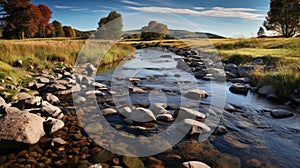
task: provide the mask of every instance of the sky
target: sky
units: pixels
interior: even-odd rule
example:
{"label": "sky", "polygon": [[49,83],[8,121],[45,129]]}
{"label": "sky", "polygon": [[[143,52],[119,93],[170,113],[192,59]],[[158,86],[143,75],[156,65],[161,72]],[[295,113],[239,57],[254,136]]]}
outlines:
{"label": "sky", "polygon": [[206,32],[213,33],[227,37],[239,38],[240,37],[255,37],[258,30],[264,20],[269,8],[269,0],[142,0],[83,0],[67,0],[63,1],[59,0],[31,0],[31,2],[37,5],[40,4],[45,4],[53,11],[52,20],[59,20],[63,25],[67,25],[80,30],[94,30],[97,28],[100,18],[107,16],[110,11],[114,10],[122,14],[124,27],[123,30],[135,30],[147,25],[149,21],[153,20],[168,25],[169,29],[181,29],[196,32]]}

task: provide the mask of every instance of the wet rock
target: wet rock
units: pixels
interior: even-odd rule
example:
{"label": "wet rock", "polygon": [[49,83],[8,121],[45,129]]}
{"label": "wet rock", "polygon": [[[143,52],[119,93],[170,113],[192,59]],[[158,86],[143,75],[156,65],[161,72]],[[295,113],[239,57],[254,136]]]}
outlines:
{"label": "wet rock", "polygon": [[129,118],[134,121],[139,122],[144,122],[155,121],[156,119],[152,111],[151,110],[140,107],[136,108],[131,112],[131,113]]}
{"label": "wet rock", "polygon": [[224,73],[226,73],[226,77],[229,78],[237,78],[237,74],[227,71]]}
{"label": "wet rock", "polygon": [[231,112],[237,111],[235,110],[237,109],[233,106],[227,103],[226,103],[224,107],[224,110]]}
{"label": "wet rock", "polygon": [[96,89],[105,88],[106,88],[106,85],[101,83],[96,82],[92,82],[92,84],[90,84],[96,88]]}
{"label": "wet rock", "polygon": [[72,89],[68,89],[68,90],[57,91],[59,92],[55,93],[59,96],[64,96],[69,95],[73,93]]}
{"label": "wet rock", "polygon": [[189,99],[196,100],[203,99],[209,96],[209,95],[206,91],[198,89],[192,89],[194,90],[190,90],[183,96]]}
{"label": "wet rock", "polygon": [[174,114],[177,118],[180,117],[182,119],[188,118],[192,118],[192,119],[194,118],[203,119],[207,118],[205,117],[207,116],[202,113],[195,110],[183,107],[180,107],[179,109],[174,112]]}
{"label": "wet rock", "polygon": [[245,96],[248,92],[248,87],[246,85],[239,83],[235,83],[231,85],[229,89],[232,93],[241,94],[245,94]]}
{"label": "wet rock", "polygon": [[53,138],[51,142],[51,145],[54,146],[55,146],[55,144],[63,145],[67,144],[67,142],[61,138]]}
{"label": "wet rock", "polygon": [[156,116],[156,119],[160,121],[169,122],[173,122],[174,120],[173,116],[170,114],[160,114]]}
{"label": "wet rock", "polygon": [[217,129],[215,129],[213,134],[216,135],[223,135],[227,133],[228,133],[228,131],[225,126],[222,126],[220,125],[215,128]]}
{"label": "wet rock", "polygon": [[159,114],[170,113],[166,110],[164,109],[168,106],[166,104],[162,103],[154,103],[150,105],[149,109],[153,112],[154,116],[161,115]]}
{"label": "wet rock", "polygon": [[248,163],[246,164],[252,167],[258,167],[256,168],[261,167],[261,162],[257,159],[253,158],[246,161],[248,162],[245,163]]}
{"label": "wet rock", "polygon": [[43,126],[46,133],[51,134],[59,130],[64,127],[64,122],[58,119],[56,119],[49,117],[45,122],[44,120]]}
{"label": "wet rock", "polygon": [[275,94],[271,86],[270,85],[266,85],[262,87],[258,90],[258,93],[265,96],[273,94],[274,96]]}
{"label": "wet rock", "polygon": [[125,117],[129,117],[131,115],[132,111],[132,109],[130,107],[126,106],[122,107],[119,107],[118,109],[119,113],[123,115]]}
{"label": "wet rock", "polygon": [[[62,118],[58,118],[62,112],[60,108],[55,106],[54,106],[48,102],[47,101],[43,101],[42,104],[42,110],[41,108],[42,112],[46,115],[44,116],[51,116],[55,118],[61,119]],[[62,116],[63,118],[63,115]]]}
{"label": "wet rock", "polygon": [[211,167],[206,164],[202,162],[196,161],[187,161],[189,162],[184,162],[181,167],[182,168],[209,168]]}
{"label": "wet rock", "polygon": [[184,120],[180,122],[178,127],[181,130],[187,130],[189,128],[193,129],[191,130],[191,134],[198,134],[203,132],[201,131],[206,132],[210,132],[211,130],[206,124],[192,119],[184,119]]}
{"label": "wet rock", "polygon": [[50,93],[47,93],[44,97],[44,99],[52,104],[55,104],[53,105],[58,104],[60,103],[60,102],[59,98],[56,96]]}
{"label": "wet rock", "polygon": [[25,113],[14,107],[8,107],[5,109],[6,115],[2,118],[0,118],[0,139],[5,140],[9,140],[26,143],[30,144],[34,144],[38,142],[41,137],[45,135],[45,133],[43,127],[43,123],[45,120],[41,117],[34,114],[29,113]]}
{"label": "wet rock", "polygon": [[144,164],[141,159],[134,157],[123,157],[123,161],[125,165],[129,168],[143,168],[145,167]]}
{"label": "wet rock", "polygon": [[64,85],[55,83],[53,84],[51,84],[48,89],[49,92],[55,92],[63,90],[66,90],[67,89]]}
{"label": "wet rock", "polygon": [[92,156],[91,157],[89,160],[90,162],[95,163],[104,163],[112,159],[114,155],[112,152],[102,149],[101,151],[97,153]]}
{"label": "wet rock", "polygon": [[130,87],[130,91],[132,91],[134,93],[144,93],[146,92],[142,89],[137,87]]}
{"label": "wet rock", "polygon": [[294,116],[294,114],[288,111],[284,110],[272,110],[270,113],[271,116],[276,119],[281,119],[288,118]]}
{"label": "wet rock", "polygon": [[138,78],[129,78],[127,79],[131,82],[140,82],[142,80]]}
{"label": "wet rock", "polygon": [[91,133],[97,133],[102,131],[103,130],[103,126],[99,123],[95,122],[96,123],[92,123],[88,125],[85,127],[85,131],[90,134]]}
{"label": "wet rock", "polygon": [[97,163],[99,164],[95,164],[88,167],[89,168],[103,168],[101,163]]}
{"label": "wet rock", "polygon": [[202,79],[207,73],[207,71],[203,70],[198,71],[194,72],[194,74],[195,78],[200,79]]}
{"label": "wet rock", "polygon": [[13,96],[12,101],[16,101],[26,99],[28,99],[32,97],[29,93],[23,92],[19,92],[21,93],[17,93],[17,94]]}
{"label": "wet rock", "polygon": [[78,96],[74,99],[76,100],[73,100],[75,104],[76,104],[80,105],[78,104],[82,103],[86,102],[86,98],[81,96]]}
{"label": "wet rock", "polygon": [[236,83],[246,83],[244,84],[250,83],[250,79],[248,77],[244,77],[242,78],[238,78],[230,79],[231,82]]}
{"label": "wet rock", "polygon": [[116,114],[117,112],[115,109],[111,108],[107,108],[102,110],[101,111],[104,116],[109,115]]}
{"label": "wet rock", "polygon": [[225,65],[224,66],[224,70],[227,71],[234,73],[236,73],[237,67],[238,66],[232,63],[230,63]]}

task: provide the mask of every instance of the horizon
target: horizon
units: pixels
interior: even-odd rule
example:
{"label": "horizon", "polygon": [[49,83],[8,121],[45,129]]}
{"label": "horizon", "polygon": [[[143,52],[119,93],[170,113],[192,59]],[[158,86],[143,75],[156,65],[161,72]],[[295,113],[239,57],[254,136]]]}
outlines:
{"label": "horizon", "polygon": [[67,26],[71,26],[76,29],[83,31],[93,30],[97,29],[99,20],[103,17],[105,17],[113,10],[121,14],[123,18],[123,31],[142,29],[141,28],[147,25],[150,20],[155,20],[158,22],[168,25],[169,29],[176,30],[185,30],[193,32],[202,32],[216,34],[222,36],[231,38],[250,37],[256,37],[256,34],[259,28],[262,24],[269,8],[269,0],[246,0],[242,2],[235,0],[228,0],[225,4],[223,0],[216,0],[212,1],[206,0],[192,0],[188,2],[184,2],[177,0],[168,0],[161,2],[154,0],[139,1],[137,0],[113,0],[109,2],[90,0],[84,2],[76,0],[69,2],[64,2],[56,0],[51,1],[34,0],[30,1],[36,5],[41,4],[45,4],[53,11],[51,21],[56,20]]}

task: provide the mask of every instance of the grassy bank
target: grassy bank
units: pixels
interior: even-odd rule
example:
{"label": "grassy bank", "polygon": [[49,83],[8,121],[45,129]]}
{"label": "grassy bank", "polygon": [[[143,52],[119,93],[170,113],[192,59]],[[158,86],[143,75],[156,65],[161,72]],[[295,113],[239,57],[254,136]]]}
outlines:
{"label": "grassy bank", "polygon": [[[52,39],[39,39],[17,40],[0,40],[0,79],[4,79],[7,83],[11,82],[5,79],[9,76],[13,78],[13,83],[18,84],[23,84],[26,78],[26,74],[31,74],[38,73],[45,69],[51,71],[54,67],[56,63],[63,62],[69,65],[74,65],[77,58],[80,52],[85,45],[86,40],[80,40],[65,38],[60,38],[58,39],[54,38]],[[90,57],[95,53],[104,51],[104,48],[106,51],[101,58],[101,65],[106,65],[115,62],[124,58],[128,56],[132,56],[135,51],[135,48],[129,45],[123,44],[114,44],[110,47],[110,42],[106,41],[99,41],[96,48],[92,48],[93,51],[84,52],[80,57],[85,63],[88,61],[95,63],[99,62],[100,57],[96,60],[91,60]],[[23,64],[22,67],[14,67],[17,60],[22,60]]]}
{"label": "grassy bank", "polygon": [[257,58],[262,58],[265,64],[272,66],[276,69],[267,71],[263,69],[258,68],[253,72],[251,76],[253,84],[255,84],[259,87],[265,85],[271,85],[278,95],[278,96],[287,97],[296,89],[300,92],[300,38],[251,38],[249,39],[191,39],[144,41],[125,41],[125,43],[142,48],[152,46],[172,47],[183,48],[189,48],[198,49],[204,52],[208,52],[217,53],[224,62],[230,63],[234,63],[239,66],[248,64],[252,64],[253,60]]}

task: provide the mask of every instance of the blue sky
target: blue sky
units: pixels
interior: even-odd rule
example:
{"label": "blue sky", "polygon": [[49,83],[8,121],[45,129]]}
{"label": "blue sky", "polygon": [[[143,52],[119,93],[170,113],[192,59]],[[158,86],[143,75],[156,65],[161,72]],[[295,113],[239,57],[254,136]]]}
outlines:
{"label": "blue sky", "polygon": [[101,0],[74,0],[70,1],[52,0],[31,0],[35,4],[44,4],[51,8],[53,15],[52,20],[58,20],[64,25],[68,25],[80,30],[93,30],[97,28],[97,24],[100,18],[107,16],[111,10],[115,10],[122,14],[124,25],[124,30],[140,29],[141,27],[146,25],[151,20],[155,20],[162,23],[167,24],[170,29],[184,29],[192,31],[201,31],[214,33],[228,37],[249,37],[256,36],[256,33],[263,22],[269,7],[269,0],[184,0],[126,0],[111,0],[107,1]]}

